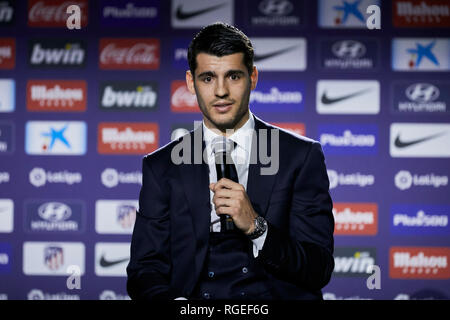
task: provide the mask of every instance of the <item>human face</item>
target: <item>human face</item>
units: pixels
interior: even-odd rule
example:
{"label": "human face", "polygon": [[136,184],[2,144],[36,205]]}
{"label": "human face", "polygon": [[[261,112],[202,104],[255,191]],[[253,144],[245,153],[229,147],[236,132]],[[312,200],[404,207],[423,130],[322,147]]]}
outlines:
{"label": "human face", "polygon": [[195,71],[195,77],[188,70],[186,74],[186,79],[188,88],[191,93],[196,94],[199,106],[203,114],[203,118],[206,126],[211,129],[218,129],[224,136],[227,129],[237,130],[249,119],[249,101],[250,93],[256,86],[258,74],[255,66],[251,75],[248,74],[248,71],[243,62],[243,53],[237,53],[219,57],[203,53],[199,53],[196,58],[197,62],[197,67]]}

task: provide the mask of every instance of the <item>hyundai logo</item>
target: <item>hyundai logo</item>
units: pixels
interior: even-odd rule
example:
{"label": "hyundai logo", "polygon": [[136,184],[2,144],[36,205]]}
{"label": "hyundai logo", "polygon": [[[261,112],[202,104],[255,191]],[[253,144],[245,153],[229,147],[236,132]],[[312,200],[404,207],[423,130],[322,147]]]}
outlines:
{"label": "hyundai logo", "polygon": [[366,47],[360,42],[352,40],[344,40],[342,41],[336,42],[332,47],[332,51],[334,55],[340,58],[349,58],[354,59],[362,57],[366,52]]}
{"label": "hyundai logo", "polygon": [[38,207],[38,212],[39,216],[43,219],[51,222],[55,222],[67,220],[71,215],[72,213],[70,207],[63,203],[57,202],[47,202]]}
{"label": "hyundai logo", "polygon": [[286,0],[265,0],[260,3],[258,7],[261,12],[266,15],[271,16],[285,16],[292,12],[293,8],[293,7],[292,3]]}
{"label": "hyundai logo", "polygon": [[439,97],[440,93],[438,88],[435,86],[430,84],[424,83],[418,83],[411,85],[406,89],[405,93],[406,95],[411,101],[424,103],[427,102],[431,102],[435,100]]}

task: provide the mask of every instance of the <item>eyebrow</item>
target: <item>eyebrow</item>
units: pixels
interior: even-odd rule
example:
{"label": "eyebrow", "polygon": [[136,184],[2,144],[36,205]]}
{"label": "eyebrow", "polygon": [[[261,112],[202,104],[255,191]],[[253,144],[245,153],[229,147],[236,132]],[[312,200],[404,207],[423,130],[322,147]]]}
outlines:
{"label": "eyebrow", "polygon": [[[227,71],[225,75],[227,77],[233,75],[233,74],[244,75],[245,73],[244,71],[237,69],[234,69]],[[201,73],[196,77],[201,78],[209,76],[214,77],[216,76],[216,73],[212,71],[206,71]]]}

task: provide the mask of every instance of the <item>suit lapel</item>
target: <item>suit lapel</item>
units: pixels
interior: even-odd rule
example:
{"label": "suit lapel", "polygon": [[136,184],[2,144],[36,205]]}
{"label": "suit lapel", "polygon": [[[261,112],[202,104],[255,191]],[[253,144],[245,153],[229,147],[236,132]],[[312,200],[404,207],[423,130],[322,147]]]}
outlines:
{"label": "suit lapel", "polygon": [[[253,137],[251,155],[251,161],[249,168],[247,187],[247,193],[254,209],[258,215],[265,216],[267,208],[273,187],[275,181],[276,175],[262,175],[261,172],[262,165],[258,154],[259,150],[260,136],[260,129],[268,130],[269,134],[271,128],[267,126],[264,122],[255,116],[255,131],[256,133]],[[267,145],[268,154],[271,154],[271,135],[267,134]]]}

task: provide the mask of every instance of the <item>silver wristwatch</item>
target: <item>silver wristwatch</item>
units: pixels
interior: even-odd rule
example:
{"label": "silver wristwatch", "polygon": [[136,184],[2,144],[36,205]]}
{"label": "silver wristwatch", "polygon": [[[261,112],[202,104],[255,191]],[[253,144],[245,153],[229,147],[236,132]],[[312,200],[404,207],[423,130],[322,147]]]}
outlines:
{"label": "silver wristwatch", "polygon": [[261,236],[267,229],[267,221],[261,216],[259,216],[255,218],[254,222],[255,224],[255,228],[253,232],[247,235],[251,240],[253,240]]}

